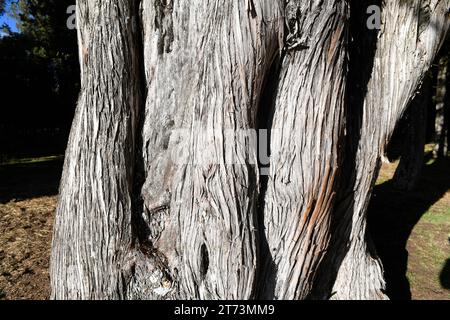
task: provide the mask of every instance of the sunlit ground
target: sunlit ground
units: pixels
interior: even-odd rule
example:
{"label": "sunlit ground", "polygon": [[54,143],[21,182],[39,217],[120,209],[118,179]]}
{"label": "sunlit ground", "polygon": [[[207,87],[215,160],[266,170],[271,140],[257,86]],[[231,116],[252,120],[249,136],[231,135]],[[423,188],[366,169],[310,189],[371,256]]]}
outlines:
{"label": "sunlit ground", "polygon": [[[423,176],[418,186],[413,192],[405,193],[393,190],[391,180],[398,163],[385,164],[379,177],[370,208],[370,226],[380,255],[384,262],[389,295],[396,299],[450,299],[450,272],[449,268],[450,250],[450,160],[429,159],[424,168]],[[49,276],[48,271],[54,211],[56,206],[59,183],[63,162],[60,156],[42,158],[14,160],[0,166],[0,299],[47,299],[49,295]]]}
{"label": "sunlit ground", "polygon": [[[398,298],[408,298],[409,290],[413,299],[441,299],[450,300],[450,159],[438,160],[431,157],[428,152],[427,162],[423,169],[423,173],[420,182],[412,192],[399,192],[392,187],[391,180],[399,163],[384,164],[375,189],[373,199],[371,204],[370,221],[375,221],[372,227],[378,250],[384,261],[387,277],[391,279],[391,292]],[[426,150],[431,150],[429,145]]]}

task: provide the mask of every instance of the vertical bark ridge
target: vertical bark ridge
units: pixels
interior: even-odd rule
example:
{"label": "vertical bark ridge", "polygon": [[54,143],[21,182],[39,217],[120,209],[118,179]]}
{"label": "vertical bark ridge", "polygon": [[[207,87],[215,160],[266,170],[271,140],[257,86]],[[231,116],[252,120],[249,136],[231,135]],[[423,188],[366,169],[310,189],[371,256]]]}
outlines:
{"label": "vertical bark ridge", "polygon": [[67,151],[54,231],[51,265],[52,299],[123,299],[126,291],[123,269],[125,261],[133,242],[131,226],[133,172],[138,108],[140,99],[139,66],[135,13],[135,1],[86,1],[78,0],[77,9],[81,70],[81,91]]}
{"label": "vertical bark ridge", "polygon": [[343,123],[346,74],[346,52],[348,17],[348,5],[346,1],[319,1],[307,2],[291,0],[287,2],[285,15],[287,31],[285,53],[280,72],[278,88],[276,94],[271,136],[271,161],[264,210],[264,231],[268,246],[268,251],[263,258],[262,287],[261,297],[267,299],[304,299],[310,294],[314,277],[329,243],[329,225],[334,202],[341,158],[340,146],[343,139]]}
{"label": "vertical bark ridge", "polygon": [[149,89],[146,107],[143,150],[147,180],[142,190],[145,208],[144,216],[149,226],[148,241],[152,243],[153,249],[165,258],[164,266],[173,280],[169,291],[155,292],[151,297],[167,298],[171,297],[195,299],[247,299],[254,296],[258,259],[256,211],[259,183],[256,148],[249,148],[252,136],[240,135],[240,130],[256,130],[257,112],[264,78],[279,48],[282,36],[281,1],[244,0],[232,1],[205,0],[174,1],[143,1],[146,74]]}
{"label": "vertical bark ridge", "polygon": [[[413,98],[425,74],[430,67],[445,37],[450,22],[447,13],[450,4],[448,0],[431,0],[423,1],[416,0],[412,1],[383,1],[382,19],[383,23],[378,39],[373,69],[362,111],[360,132],[353,132],[359,139],[356,155],[356,176],[342,195],[336,212],[340,219],[335,233],[336,237],[333,241],[337,246],[335,250],[345,255],[341,262],[338,254],[333,259],[339,270],[331,293],[334,299],[385,299],[385,285],[381,263],[374,253],[367,230],[366,214],[371,192],[378,174],[381,154],[390,139],[397,123]],[[349,234],[348,239],[339,237],[340,234]]]}

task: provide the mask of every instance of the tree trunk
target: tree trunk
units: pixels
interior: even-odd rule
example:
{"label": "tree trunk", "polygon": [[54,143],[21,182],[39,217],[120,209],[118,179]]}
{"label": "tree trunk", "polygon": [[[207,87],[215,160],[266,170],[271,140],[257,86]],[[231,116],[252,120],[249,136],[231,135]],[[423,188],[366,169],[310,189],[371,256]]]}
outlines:
{"label": "tree trunk", "polygon": [[[298,30],[293,27],[287,37],[293,36],[306,46],[298,50],[288,51],[281,63],[274,105],[274,114],[271,126],[271,163],[264,203],[264,242],[266,240],[262,270],[262,283],[261,297],[267,299],[304,299],[310,295],[319,265],[329,245],[329,228],[339,176],[338,169],[342,159],[341,149],[344,133],[344,109],[346,74],[346,49],[348,26],[348,8],[346,2],[330,0],[319,2],[290,1],[286,9],[286,25],[291,26],[298,24]],[[294,16],[298,12],[302,12],[302,16]]]}
{"label": "tree trunk", "polygon": [[[247,299],[254,296],[258,257],[256,213],[259,179],[256,150],[247,150],[244,144],[236,144],[223,134],[226,129],[244,133],[255,128],[260,96],[265,77],[282,45],[283,33],[282,6],[276,1],[258,1],[242,0],[224,3],[220,1],[142,1],[140,15],[133,0],[110,4],[78,1],[78,12],[82,74],[82,91],[68,149],[54,235],[51,273],[52,277],[52,298],[114,298],[164,299],[173,298],[206,299],[210,298]],[[146,108],[141,108],[139,88],[143,83],[147,88]],[[142,17],[143,54],[138,50],[141,30],[135,24],[138,16]],[[238,161],[234,166],[224,157],[230,157]]]}
{"label": "tree trunk", "polygon": [[[382,268],[376,257],[370,255],[365,213],[377,171],[380,153],[438,49],[449,20],[444,23],[444,6],[450,2],[431,0],[429,20],[418,28],[416,7],[388,0],[384,8],[384,29],[378,41],[378,48],[362,60],[353,49],[347,52],[349,1],[257,0],[189,0],[95,1],[79,0],[77,4],[82,88],[67,152],[54,231],[51,268],[52,299],[272,299],[335,298],[343,299],[384,298]],[[262,179],[255,142],[257,128],[269,128],[271,153],[268,177]],[[362,27],[358,29],[353,47],[364,44]],[[361,2],[354,0],[352,11],[367,10]],[[367,71],[362,82],[354,81],[361,67]],[[346,91],[359,93],[347,100]],[[348,53],[352,64],[347,77]],[[356,83],[369,85],[356,89]]]}
{"label": "tree trunk", "polygon": [[450,76],[449,78],[450,72],[449,61],[450,57],[444,56],[439,61],[439,65],[437,89],[436,106],[435,138],[436,144],[435,151],[435,155],[439,157],[446,157],[449,151],[449,139],[450,133],[449,128],[450,118]]}
{"label": "tree trunk", "polygon": [[137,11],[133,1],[111,2],[77,1],[82,88],[67,150],[54,231],[51,270],[52,299],[118,299],[125,298],[127,284],[124,278],[127,272],[126,257],[133,250],[132,223],[131,213],[134,209],[132,197],[132,187],[135,161],[140,94],[139,80],[140,62],[138,51],[139,36],[134,18]]}
{"label": "tree trunk", "polygon": [[[396,125],[410,102],[443,42],[450,22],[447,16],[449,1],[425,1],[417,0],[406,2],[390,0],[382,3],[382,28],[378,35],[374,57],[371,57],[369,48],[374,48],[374,40],[364,35],[365,20],[358,20],[358,17],[364,17],[366,8],[377,1],[367,1],[353,2],[351,17],[355,19],[352,27],[354,43],[350,56],[352,70],[349,79],[349,113],[348,117],[349,129],[348,149],[343,169],[345,180],[338,196],[331,249],[324,262],[319,293],[331,286],[332,299],[386,299],[382,266],[373,247],[367,227],[367,210],[372,190],[379,172],[381,154],[386,147]],[[338,271],[332,272],[333,266]]]}
{"label": "tree trunk", "polygon": [[[258,254],[257,203],[259,188],[259,173],[256,148],[247,148],[256,128],[261,94],[265,78],[281,46],[283,27],[281,1],[168,1],[164,6],[162,2],[146,0],[143,5],[146,79],[148,94],[143,132],[144,183],[142,190],[143,205],[149,232],[144,236],[156,254],[162,257],[164,267],[173,282],[169,295],[177,298],[194,299],[248,299],[255,296],[257,270],[260,260]],[[142,272],[134,285],[145,288],[148,275]],[[134,295],[133,298],[153,298],[153,295]]]}
{"label": "tree trunk", "polygon": [[426,76],[419,93],[413,101],[405,114],[406,120],[406,125],[404,129],[402,142],[403,144],[401,158],[393,179],[394,187],[399,190],[408,191],[412,190],[417,184],[423,167],[426,137],[427,112],[432,90],[432,77]]}

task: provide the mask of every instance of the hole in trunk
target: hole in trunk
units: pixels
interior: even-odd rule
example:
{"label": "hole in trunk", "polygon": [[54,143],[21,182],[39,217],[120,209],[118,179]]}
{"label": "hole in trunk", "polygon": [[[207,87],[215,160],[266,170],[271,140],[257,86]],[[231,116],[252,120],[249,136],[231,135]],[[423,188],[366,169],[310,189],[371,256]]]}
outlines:
{"label": "hole in trunk", "polygon": [[209,253],[206,245],[204,243],[201,247],[200,253],[201,253],[200,267],[200,271],[202,279],[204,279],[205,278],[208,271],[209,265]]}

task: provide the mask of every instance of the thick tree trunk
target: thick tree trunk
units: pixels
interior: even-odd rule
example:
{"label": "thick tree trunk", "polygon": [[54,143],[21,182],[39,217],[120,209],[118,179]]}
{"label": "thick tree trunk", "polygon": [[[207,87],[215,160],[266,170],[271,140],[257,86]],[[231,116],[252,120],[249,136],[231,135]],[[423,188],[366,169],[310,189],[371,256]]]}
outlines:
{"label": "thick tree trunk", "polygon": [[261,297],[268,299],[304,299],[310,295],[319,265],[328,247],[330,234],[329,229],[339,176],[338,168],[342,159],[342,145],[344,133],[344,107],[346,75],[346,50],[348,27],[348,10],[347,3],[343,1],[326,0],[319,2],[289,1],[286,10],[286,24],[293,27],[289,35],[302,43],[306,47],[286,52],[280,68],[280,72],[274,106],[271,137],[271,163],[264,203],[264,233],[265,246]]}
{"label": "thick tree trunk", "polygon": [[[258,0],[157,0],[95,1],[79,0],[77,5],[82,89],[67,152],[55,225],[51,266],[52,298],[63,299],[246,299],[256,298],[300,299],[310,297],[343,299],[384,298],[382,268],[378,260],[370,255],[365,213],[378,166],[380,153],[429,65],[448,26],[443,9],[450,2],[432,0],[426,23],[417,25],[417,7],[388,0],[384,8],[384,25],[375,55],[354,61],[352,76],[347,80],[348,1]],[[269,177],[261,179],[255,140],[257,127],[271,128]],[[354,88],[358,66],[368,70],[361,84],[369,84],[364,88]],[[346,83],[359,93],[357,98],[350,98],[346,113]],[[353,7],[365,11],[364,3],[354,0]]]}
{"label": "thick tree trunk", "polygon": [[[237,144],[223,133],[228,129],[243,135],[255,128],[260,97],[265,76],[282,47],[284,25],[281,2],[244,0],[234,1],[146,1],[141,2],[144,52],[141,59],[139,50],[140,32],[136,24],[138,13],[133,0],[110,4],[78,1],[78,12],[82,74],[82,92],[68,148],[54,235],[51,273],[52,277],[52,298],[119,298],[166,299],[171,298],[204,299],[208,298],[245,299],[254,297],[258,257],[257,205],[259,178],[256,149],[248,151],[245,144]],[[148,92],[144,110],[140,110],[139,84],[141,68],[145,70],[145,82]]]}
{"label": "thick tree trunk", "polygon": [[107,298],[116,299],[125,298],[126,284],[125,280],[127,255],[133,250],[132,223],[131,214],[133,210],[132,191],[138,110],[140,98],[139,78],[138,35],[135,17],[137,12],[134,1],[110,2],[79,1],[77,9],[79,20],[79,39],[82,88],[67,150],[54,231],[51,270],[52,299],[98,299]]}
{"label": "thick tree trunk", "polygon": [[[382,266],[373,249],[367,229],[367,209],[372,189],[379,171],[381,154],[388,142],[396,125],[409,103],[443,42],[450,22],[447,15],[450,1],[427,0],[429,1],[416,0],[406,2],[393,0],[383,1],[382,12],[382,29],[379,34],[370,78],[362,107],[357,99],[351,99],[349,108],[354,112],[350,120],[350,149],[344,170],[350,178],[346,188],[341,189],[339,204],[336,210],[336,222],[333,241],[334,252],[325,265],[328,269],[333,265],[339,267],[336,278],[327,276],[329,283],[334,283],[332,291],[333,299],[375,299],[384,298],[385,285]],[[360,3],[363,10],[374,1]],[[364,52],[364,42],[360,41],[363,47],[355,48],[356,52]],[[351,154],[356,154],[353,160]]]}
{"label": "thick tree trunk", "polygon": [[[259,175],[256,148],[250,148],[245,136],[249,139],[256,128],[259,103],[265,77],[282,45],[283,26],[281,1],[246,0],[228,1],[172,1],[164,2],[145,0],[143,4],[146,80],[149,87],[143,134],[144,180],[142,191],[144,214],[147,218],[149,233],[144,235],[157,255],[164,257],[164,268],[173,280],[170,295],[177,298],[200,299],[248,299],[255,296],[257,269],[260,261],[258,255],[257,203],[259,188]],[[133,285],[146,288],[147,274],[143,272]],[[133,295],[134,298],[153,298],[153,295]]]}
{"label": "thick tree trunk", "polygon": [[410,191],[416,186],[421,174],[423,165],[426,140],[426,130],[428,105],[431,100],[431,95],[433,86],[431,77],[427,75],[423,83],[419,93],[413,101],[405,115],[406,125],[404,129],[402,143],[402,152],[400,162],[395,173],[393,180],[394,187],[399,190]]}

